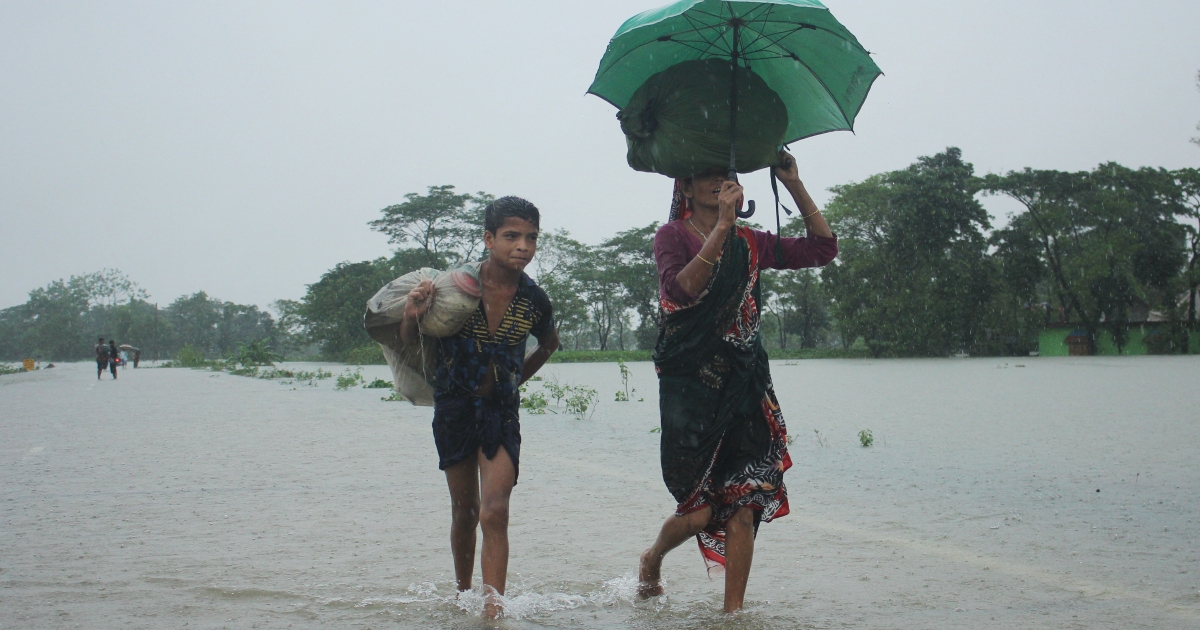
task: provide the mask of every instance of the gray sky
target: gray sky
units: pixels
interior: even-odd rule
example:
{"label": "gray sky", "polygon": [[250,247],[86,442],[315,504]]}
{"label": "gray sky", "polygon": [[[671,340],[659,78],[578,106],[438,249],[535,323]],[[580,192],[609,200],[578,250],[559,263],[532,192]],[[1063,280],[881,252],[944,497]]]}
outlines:
{"label": "gray sky", "polygon": [[[543,229],[563,227],[587,243],[666,216],[671,184],[664,177],[633,172],[624,163],[624,140],[609,104],[585,94],[608,40],[623,20],[663,0],[441,2],[214,2],[0,2],[0,251],[4,252],[0,307],[22,303],[29,290],[65,276],[116,266],[144,286],[160,304],[201,289],[225,300],[265,305],[278,298],[297,298],[333,264],[387,255],[392,248],[366,225],[381,209],[431,185],[454,184],[461,190],[526,196],[543,210]],[[918,157],[957,145],[981,173],[1026,167],[1081,170],[1105,161],[1172,168],[1200,166],[1200,147],[1189,143],[1200,117],[1196,72],[1200,65],[1200,1],[863,2],[827,0],[832,12],[866,45],[883,71],[857,121],[856,132],[830,134],[794,144],[808,188],[823,202],[826,188],[908,165]],[[770,197],[765,173],[744,178],[753,199]],[[991,199],[988,208],[1003,216],[1011,207]]]}

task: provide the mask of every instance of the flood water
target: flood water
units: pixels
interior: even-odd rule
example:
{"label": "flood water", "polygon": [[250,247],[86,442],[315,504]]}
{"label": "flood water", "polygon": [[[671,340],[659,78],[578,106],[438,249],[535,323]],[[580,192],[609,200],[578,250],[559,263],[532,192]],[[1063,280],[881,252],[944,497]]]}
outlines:
{"label": "flood water", "polygon": [[[632,597],[637,559],[673,507],[658,468],[657,383],[650,363],[631,364],[632,402],[614,402],[621,378],[616,364],[549,365],[543,374],[598,389],[602,401],[589,418],[524,414],[520,480],[512,499],[509,619],[481,620],[478,594],[455,598],[448,538],[449,502],[430,432],[431,409],[380,400],[386,389],[335,390],[332,378],[312,386],[183,369],[125,369],[117,381],[96,381],[92,364],[78,364],[0,379],[0,628],[914,628],[1200,628],[1197,434],[1200,427],[1200,357],[1064,358],[773,362],[773,375],[793,443],[788,483],[792,514],[760,528],[745,613],[721,614],[722,581],[709,579],[694,543],[674,551],[663,564],[668,596],[638,603]],[[875,445],[862,448],[857,433],[871,429]],[[386,367],[369,367],[363,375],[386,377]]]}

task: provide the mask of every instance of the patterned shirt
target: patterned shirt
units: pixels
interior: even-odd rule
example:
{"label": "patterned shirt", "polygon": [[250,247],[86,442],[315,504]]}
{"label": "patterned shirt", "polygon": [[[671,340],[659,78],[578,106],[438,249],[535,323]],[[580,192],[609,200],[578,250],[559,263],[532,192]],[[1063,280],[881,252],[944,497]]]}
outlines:
{"label": "patterned shirt", "polygon": [[520,402],[519,384],[521,380],[528,336],[532,335],[541,342],[548,333],[554,330],[552,307],[548,295],[523,272],[518,282],[517,291],[494,336],[490,334],[482,299],[478,309],[457,334],[439,340],[438,368],[435,379],[435,400],[473,396],[487,375],[489,363],[495,368],[495,400],[502,406],[516,411]]}

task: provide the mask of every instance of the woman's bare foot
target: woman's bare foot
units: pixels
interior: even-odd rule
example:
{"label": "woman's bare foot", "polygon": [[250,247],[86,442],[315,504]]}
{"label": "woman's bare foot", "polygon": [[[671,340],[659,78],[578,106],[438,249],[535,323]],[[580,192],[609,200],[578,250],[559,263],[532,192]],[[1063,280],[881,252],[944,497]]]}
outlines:
{"label": "woman's bare foot", "polygon": [[661,581],[661,570],[662,556],[653,553],[653,549],[648,549],[641,553],[639,571],[639,581],[637,589],[637,599],[647,599],[665,594]]}

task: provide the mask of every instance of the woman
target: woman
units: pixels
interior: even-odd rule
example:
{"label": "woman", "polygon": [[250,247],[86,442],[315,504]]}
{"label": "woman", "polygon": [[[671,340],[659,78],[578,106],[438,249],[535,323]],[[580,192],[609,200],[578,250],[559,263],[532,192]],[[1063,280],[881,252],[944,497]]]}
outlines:
{"label": "woman", "polygon": [[641,555],[639,592],[644,598],[661,594],[660,571],[664,555],[694,535],[711,574],[725,568],[725,612],[742,608],[758,524],[789,513],[783,473],[792,465],[786,447],[786,429],[772,386],[766,354],[759,335],[760,268],[789,269],[823,266],[837,255],[837,240],[800,180],[794,158],[785,152],[775,174],[795,200],[805,224],[808,238],[785,238],[735,225],[744,194],[740,185],[715,172],[676,181],[670,221],[655,234],[655,254],[659,273],[662,314],[654,360],[660,379],[661,459],[664,481],[678,503],[675,515],[666,520],[654,544]]}

